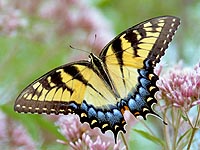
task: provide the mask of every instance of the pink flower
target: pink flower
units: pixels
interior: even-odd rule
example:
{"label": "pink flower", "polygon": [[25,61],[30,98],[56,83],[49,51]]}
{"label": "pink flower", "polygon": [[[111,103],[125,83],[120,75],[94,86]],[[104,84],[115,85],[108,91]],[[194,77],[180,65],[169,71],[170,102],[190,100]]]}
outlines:
{"label": "pink flower", "polygon": [[26,20],[24,16],[23,18],[21,11],[13,7],[15,6],[11,5],[8,5],[10,4],[4,1],[1,1],[0,4],[0,33],[4,35],[8,35],[12,36],[16,35],[18,31],[20,28],[24,28],[27,24],[27,18]]}
{"label": "pink flower", "polygon": [[89,125],[90,124],[84,123],[85,124],[80,123],[79,118],[77,115],[70,114],[66,116],[61,116],[57,122],[56,124],[60,127],[59,128],[60,132],[66,137],[67,142],[58,140],[58,142],[62,143],[63,144],[68,144],[72,149],[79,150],[85,149],[96,150],[106,150],[111,149],[118,150],[125,149],[125,147],[122,143],[121,140],[118,140],[117,144],[115,144],[113,136],[110,132],[106,132],[105,134],[101,133],[100,129],[98,128],[91,129]]}
{"label": "pink flower", "polygon": [[0,113],[0,141],[1,149],[18,149],[27,150],[25,149],[31,150],[35,150],[36,148],[36,144],[27,133],[24,127],[23,126],[18,124],[11,119],[7,118],[7,116],[1,112]]}
{"label": "pink flower", "polygon": [[184,68],[180,65],[177,66],[173,68],[165,74],[161,75],[160,79],[157,83],[158,86],[160,90],[159,93],[159,97],[165,100],[166,104],[168,105],[172,105],[178,107],[180,107],[187,111],[194,106],[200,104],[200,95],[199,97],[200,89],[200,63],[199,63],[192,69],[188,68]]}
{"label": "pink flower", "polygon": [[[109,21],[105,19],[102,14],[98,9],[92,8],[88,2],[83,0],[64,0],[52,1],[54,0],[46,1],[18,1],[16,0],[12,1],[8,1],[2,0],[0,3],[0,33],[7,35],[16,35],[19,29],[27,27],[29,20],[32,23],[28,30],[24,30],[23,34],[31,37],[28,37],[34,40],[44,41],[48,41],[64,37],[68,41],[74,41],[75,44],[69,42],[69,44],[73,45],[74,47],[86,49],[86,48],[90,47],[89,51],[94,50],[98,52],[112,39],[113,35],[112,29]],[[28,15],[33,16],[43,21],[34,22],[30,19]],[[48,24],[46,23],[51,22]]]}
{"label": "pink flower", "polygon": [[[113,30],[111,29],[110,22],[103,17],[99,10],[90,7],[90,4],[86,1],[82,0],[76,1],[78,0],[60,0],[58,1],[48,1],[48,3],[44,3],[39,11],[40,16],[44,19],[46,19],[52,21],[56,23],[55,33],[57,33],[59,37],[60,36],[66,36],[76,39],[76,45],[78,48],[82,46],[84,48],[92,47],[97,52],[101,50],[105,44],[109,42],[112,38],[113,36],[112,32]],[[95,38],[95,34],[96,36],[97,34],[96,39]]]}

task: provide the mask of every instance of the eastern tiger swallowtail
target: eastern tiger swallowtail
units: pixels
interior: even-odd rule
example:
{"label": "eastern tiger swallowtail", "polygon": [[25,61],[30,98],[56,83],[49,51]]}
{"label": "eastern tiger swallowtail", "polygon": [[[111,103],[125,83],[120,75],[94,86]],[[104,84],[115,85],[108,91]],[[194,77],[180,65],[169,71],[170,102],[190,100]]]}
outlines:
{"label": "eastern tiger swallowtail", "polygon": [[104,134],[106,130],[110,130],[114,133],[115,141],[119,131],[126,132],[124,127],[126,123],[123,115],[125,110],[129,110],[134,116],[141,116],[146,119],[147,114],[158,115],[152,108],[153,104],[158,103],[154,96],[154,95],[158,90],[156,83],[158,77],[154,72],[154,68],[164,54],[172,38],[180,23],[180,19],[172,16],[164,16],[151,19],[138,24],[126,30],[120,34],[105,46],[98,57],[91,52],[89,56],[89,60],[82,60],[63,65],[52,70],[33,82],[23,90],[16,100],[14,107],[14,110],[18,112],[30,113],[63,114],[75,113],[75,114],[79,115],[81,123],[88,122],[92,128],[99,127]]}

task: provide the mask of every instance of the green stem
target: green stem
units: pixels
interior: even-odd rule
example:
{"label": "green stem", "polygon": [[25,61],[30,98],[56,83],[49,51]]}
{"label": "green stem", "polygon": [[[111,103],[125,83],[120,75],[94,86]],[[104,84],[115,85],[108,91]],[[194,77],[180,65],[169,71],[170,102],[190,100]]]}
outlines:
{"label": "green stem", "polygon": [[126,150],[128,150],[128,145],[125,138],[124,134],[121,132],[120,133],[122,138],[122,142],[123,140],[125,147],[126,145]]}
{"label": "green stem", "polygon": [[191,145],[196,131],[197,129],[196,128],[192,128],[192,133],[190,138],[189,141],[187,148],[187,150],[190,150]]}
{"label": "green stem", "polygon": [[[177,149],[177,143],[176,145],[178,134],[179,129],[178,131],[180,124],[181,116],[179,112],[180,111],[174,113],[172,114],[177,116],[178,117],[174,120],[173,121],[175,122],[172,122],[174,131],[174,136],[172,145],[172,149],[175,150]],[[174,108],[175,107],[172,107],[172,111]]]}
{"label": "green stem", "polygon": [[[169,149],[170,142],[169,138],[170,140],[167,128],[167,125],[164,125],[164,136],[166,143],[165,145],[165,149]],[[166,120],[166,115],[167,117],[166,113],[167,115],[167,107],[164,111],[163,116],[164,120]],[[167,123],[169,123],[168,121]],[[171,123],[170,122],[170,124],[171,124]]]}
{"label": "green stem", "polygon": [[194,126],[192,124],[190,120],[188,114],[187,116],[187,112],[186,115],[189,121],[190,126],[191,124],[192,129],[192,133],[190,138],[189,141],[187,148],[187,150],[191,149],[190,148],[195,134],[198,129],[197,128],[199,118],[200,114],[200,108],[198,105],[197,108],[197,113],[198,111],[196,119]]}

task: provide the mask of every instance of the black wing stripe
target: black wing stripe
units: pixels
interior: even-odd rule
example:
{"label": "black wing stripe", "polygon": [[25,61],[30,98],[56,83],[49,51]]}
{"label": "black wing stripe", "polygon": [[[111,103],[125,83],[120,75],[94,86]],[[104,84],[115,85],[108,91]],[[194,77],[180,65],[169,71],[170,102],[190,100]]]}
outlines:
{"label": "black wing stripe", "polygon": [[[131,45],[133,49],[133,56],[135,57],[139,57],[139,55],[137,53],[138,49],[140,49],[138,46],[139,42],[137,38],[137,34],[132,31],[133,30],[129,30],[125,33],[127,34],[123,37],[130,43],[131,43]],[[144,29],[138,30],[139,34],[140,32],[141,37],[145,37],[146,35],[146,33]]]}
{"label": "black wing stripe", "polygon": [[[68,68],[67,69],[63,68],[64,72],[68,74],[74,78],[72,79],[76,79],[83,83],[84,85],[88,86],[94,90],[96,92],[102,97],[105,98],[102,93],[99,92],[93,85],[89,83],[89,81],[85,79],[83,75],[82,75],[80,71],[77,67],[72,65],[73,66],[68,66]],[[92,67],[87,66],[85,67],[90,67],[88,68],[92,69]]]}
{"label": "black wing stripe", "polygon": [[112,49],[117,59],[120,69],[121,73],[124,86],[125,86],[124,74],[123,67],[123,55],[124,49],[123,51],[122,46],[121,41],[122,43],[121,39],[116,39],[114,42],[113,40]]}

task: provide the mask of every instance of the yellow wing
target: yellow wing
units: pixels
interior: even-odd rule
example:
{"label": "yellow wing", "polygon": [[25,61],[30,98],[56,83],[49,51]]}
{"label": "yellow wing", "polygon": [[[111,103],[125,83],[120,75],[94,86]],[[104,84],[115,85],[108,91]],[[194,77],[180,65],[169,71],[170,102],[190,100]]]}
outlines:
{"label": "yellow wing", "polygon": [[74,63],[68,64],[54,69],[40,78],[35,81],[26,88],[19,96],[16,101],[15,108],[16,111],[21,112],[47,113],[57,113],[55,114],[61,113],[68,114],[67,104],[64,108],[64,102],[69,103],[74,102],[80,106],[84,99],[88,103],[86,104],[90,104],[96,107],[102,107],[107,105],[116,104],[116,99],[110,92],[105,85],[103,81],[97,75],[90,66],[92,65],[87,61],[82,61]]}
{"label": "yellow wing", "polygon": [[107,69],[121,98],[126,98],[130,91],[134,91],[138,83],[138,79],[140,75],[138,72],[138,69],[144,69],[152,67],[152,69],[160,61],[160,57],[163,56],[165,51],[168,46],[169,42],[171,42],[172,38],[180,23],[180,19],[175,17],[166,16],[164,17],[159,17],[148,20],[130,28],[120,34],[105,47],[100,54],[100,57],[107,67]]}

